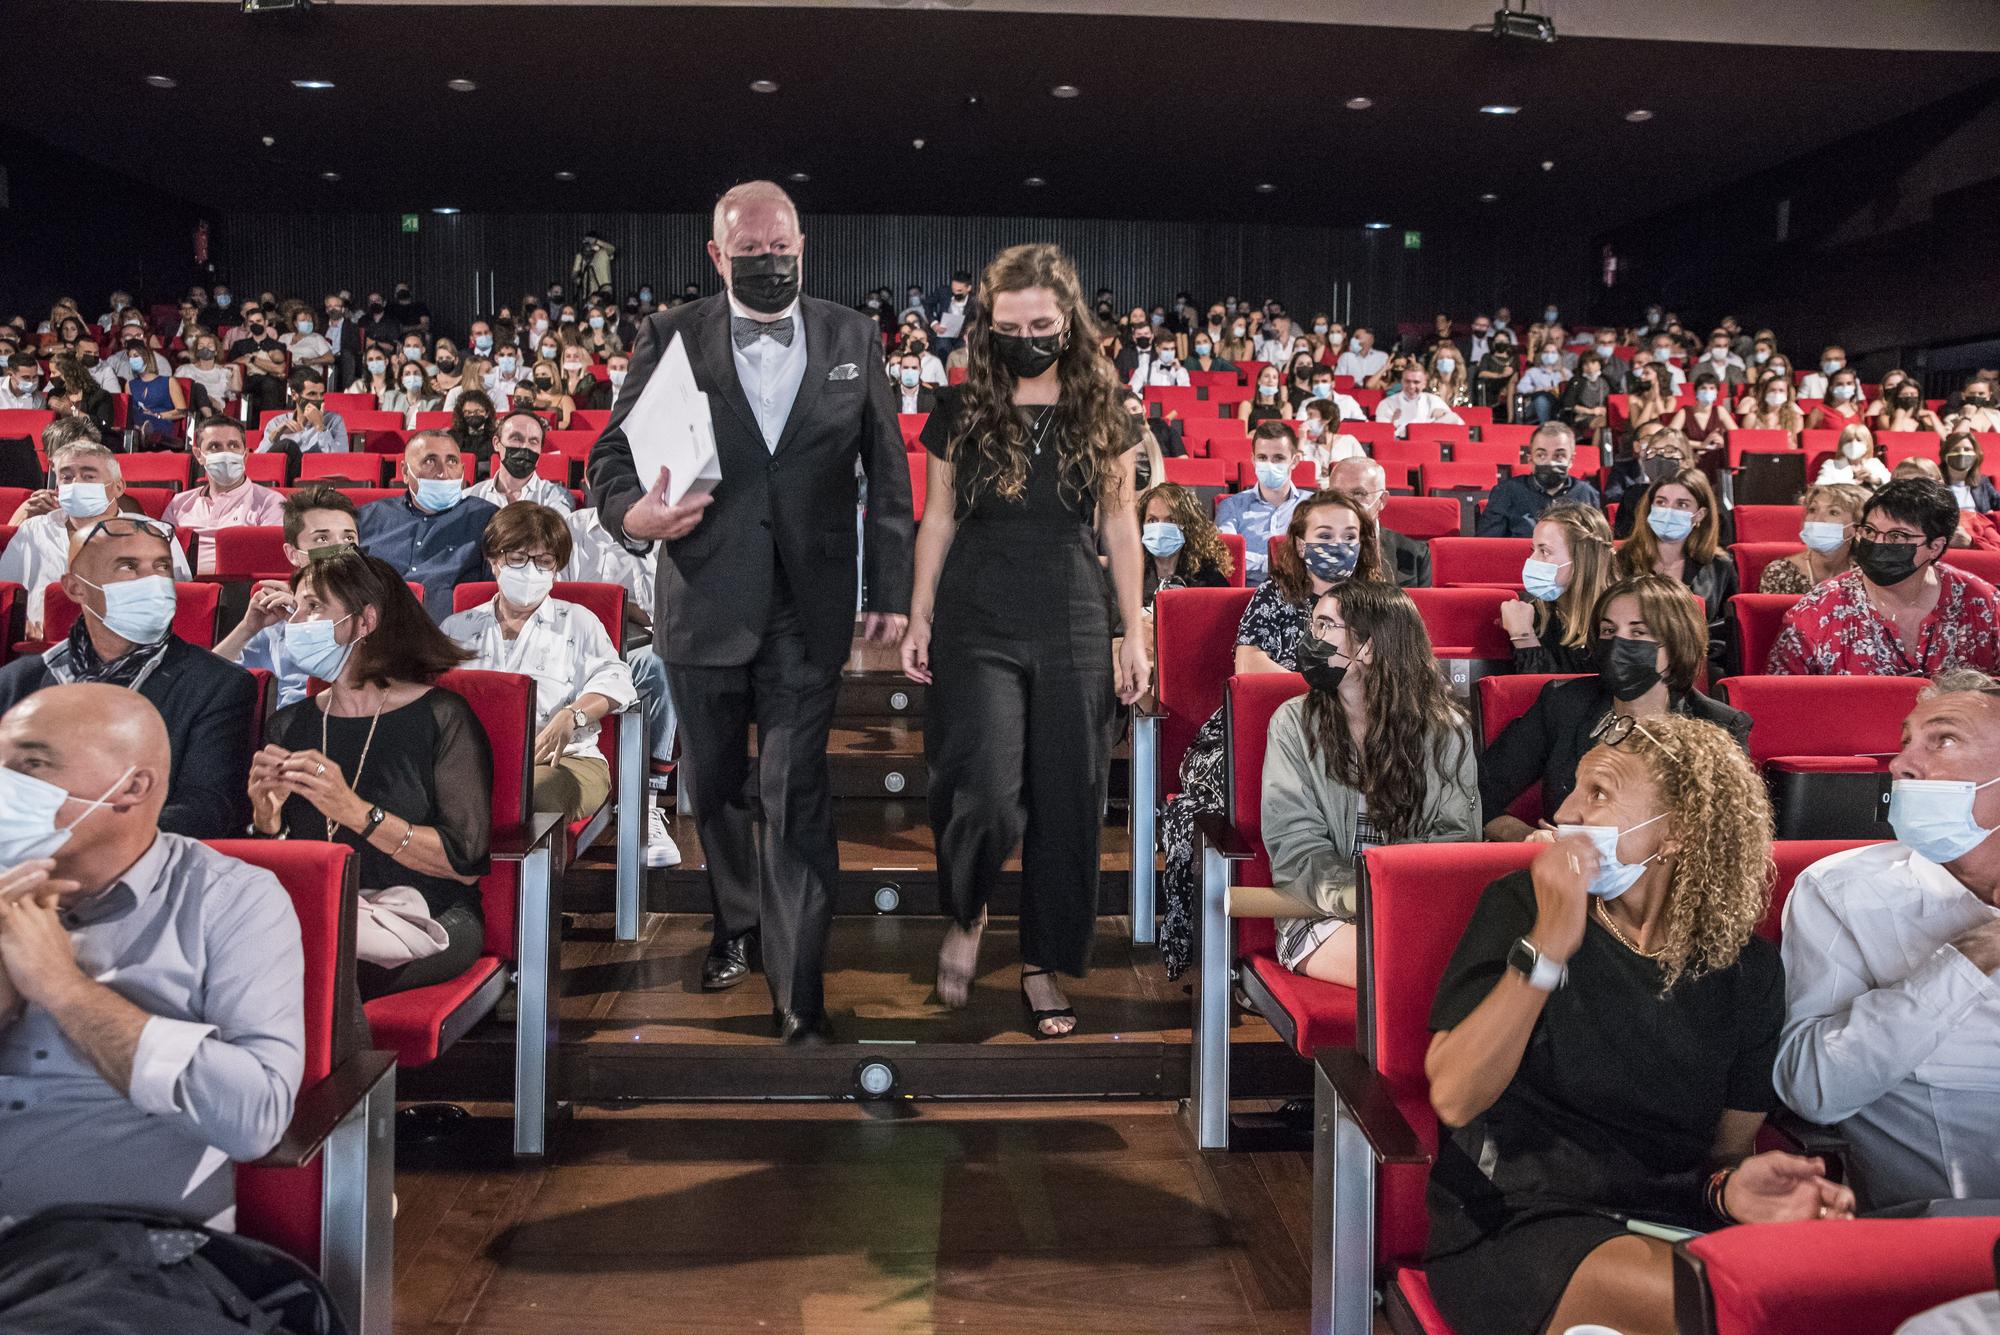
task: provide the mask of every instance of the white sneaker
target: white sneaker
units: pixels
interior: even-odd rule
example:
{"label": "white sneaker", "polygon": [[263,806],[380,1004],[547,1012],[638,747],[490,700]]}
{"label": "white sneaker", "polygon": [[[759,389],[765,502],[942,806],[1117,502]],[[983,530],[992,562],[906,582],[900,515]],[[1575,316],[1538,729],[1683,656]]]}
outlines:
{"label": "white sneaker", "polygon": [[669,868],[679,865],[682,860],[681,852],[669,833],[665,817],[659,806],[648,803],[648,834],[644,857],[645,865],[650,868]]}

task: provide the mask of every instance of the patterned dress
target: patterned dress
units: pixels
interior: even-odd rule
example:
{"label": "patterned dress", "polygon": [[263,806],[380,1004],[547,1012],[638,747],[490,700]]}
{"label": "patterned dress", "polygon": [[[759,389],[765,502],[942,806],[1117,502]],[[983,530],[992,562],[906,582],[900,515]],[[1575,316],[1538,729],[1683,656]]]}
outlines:
{"label": "patterned dress", "polygon": [[1951,668],[1970,667],[1992,674],[2000,670],[2000,602],[1991,584],[1943,563],[1937,567],[1940,589],[1936,605],[1920,626],[1917,645],[1908,647],[1869,602],[1858,567],[1823,582],[1790,611],[1769,658],[1768,672],[1773,675],[1831,675],[1934,676]]}
{"label": "patterned dress", "polygon": [[1759,580],[1758,593],[1803,595],[1810,592],[1814,585],[1806,573],[1788,559],[1784,559],[1771,562],[1764,567]]}
{"label": "patterned dress", "polygon": [[[1165,864],[1161,879],[1163,919],[1160,947],[1162,961],[1170,978],[1178,978],[1191,961],[1199,881],[1194,821],[1199,812],[1225,812],[1223,711],[1219,708],[1201,727],[1181,762],[1179,793],[1162,808],[1160,825]],[[1293,670],[1309,608],[1289,602],[1275,579],[1258,585],[1239,622],[1236,644],[1258,648],[1285,670]]]}
{"label": "patterned dress", "polygon": [[[1283,967],[1299,973],[1303,964],[1342,927],[1353,925],[1350,919],[1327,916],[1314,918],[1296,918],[1280,920],[1277,925],[1276,955]],[[1358,872],[1366,849],[1385,843],[1368,812],[1366,798],[1357,794],[1353,860]]]}

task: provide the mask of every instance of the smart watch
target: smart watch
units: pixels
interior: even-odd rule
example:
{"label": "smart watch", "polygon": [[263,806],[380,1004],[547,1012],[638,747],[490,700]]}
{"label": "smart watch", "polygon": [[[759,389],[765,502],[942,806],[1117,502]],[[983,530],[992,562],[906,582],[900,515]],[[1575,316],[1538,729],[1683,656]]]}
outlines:
{"label": "smart watch", "polygon": [[1545,992],[1552,992],[1563,986],[1567,979],[1567,966],[1544,956],[1525,936],[1515,940],[1506,957],[1507,965],[1522,975],[1529,986]]}

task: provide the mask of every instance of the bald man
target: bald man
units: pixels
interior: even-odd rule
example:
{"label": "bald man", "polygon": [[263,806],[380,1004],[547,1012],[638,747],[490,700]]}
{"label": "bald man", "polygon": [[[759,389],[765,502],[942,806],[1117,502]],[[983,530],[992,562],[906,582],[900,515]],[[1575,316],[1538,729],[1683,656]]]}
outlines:
{"label": "bald man", "polygon": [[368,503],[357,514],[357,532],[362,549],[394,566],[406,580],[423,586],[426,610],[436,622],[452,615],[455,585],[491,579],[481,543],[487,522],[498,512],[498,506],[467,491],[467,469],[458,441],[446,430],[427,429],[416,432],[406,443],[403,466],[406,494]]}
{"label": "bald man", "polygon": [[160,828],[195,838],[240,837],[251,819],[247,788],[257,691],[250,673],[173,633],[177,547],[167,526],[141,516],[118,515],[85,526],[73,535],[68,567],[60,586],[81,612],[66,636],[43,653],[19,658],[0,669],[0,712],[51,686],[95,681],[123,689],[147,700],[165,723],[172,761]]}
{"label": "bald man", "polygon": [[[590,490],[606,531],[636,553],[660,541],[653,647],[665,664],[680,717],[714,910],[714,932],[701,983],[709,991],[735,986],[747,976],[759,940],[781,1035],[791,1042],[821,1042],[826,1032],[821,971],[839,867],[830,804],[826,748],[841,673],[853,643],[857,603],[866,635],[885,644],[900,640],[910,602],[913,526],[908,468],[884,368],[879,325],[861,312],[800,295],[804,236],[795,205],[780,187],[764,180],[734,187],[717,202],[708,254],[728,291],[646,318],[609,425],[589,457]],[[710,494],[669,503],[666,474],[639,476],[625,424],[673,338],[682,338],[698,387],[707,393],[722,477]],[[865,586],[856,599],[858,471],[866,473]],[[760,739],[753,775],[748,746],[752,723]]]}
{"label": "bald man", "polygon": [[1427,542],[1412,539],[1381,525],[1380,519],[1388,497],[1386,472],[1373,458],[1362,456],[1341,460],[1327,475],[1327,486],[1353,495],[1377,523],[1384,568],[1394,572],[1394,580],[1398,587],[1432,587],[1431,556]]}
{"label": "bald man", "polygon": [[[0,1188],[0,1227],[54,1205],[115,1204],[165,1212],[223,1229],[233,1226],[233,1175],[227,1163],[259,1158],[276,1144],[289,1122],[303,1069],[302,954],[299,929],[289,898],[275,877],[159,827],[173,765],[167,728],[146,698],[120,687],[89,682],[36,692],[0,717],[0,802],[9,813],[8,834],[42,836],[17,850],[37,855],[0,882]],[[50,879],[31,887],[14,883],[39,872]]]}

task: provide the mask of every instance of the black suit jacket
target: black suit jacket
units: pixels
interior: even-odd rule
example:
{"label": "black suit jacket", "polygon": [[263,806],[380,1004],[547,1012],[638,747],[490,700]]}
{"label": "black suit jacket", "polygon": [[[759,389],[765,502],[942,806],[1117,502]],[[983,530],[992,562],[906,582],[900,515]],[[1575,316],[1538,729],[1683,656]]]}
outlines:
{"label": "black suit jacket", "polygon": [[875,322],[837,303],[801,297],[808,365],[775,451],[768,449],[735,370],[728,297],[719,295],[652,315],[643,324],[610,424],[591,450],[587,484],[608,532],[636,550],[646,545],[624,535],[624,515],[654,481],[637,477],[624,424],[674,334],[683,336],[698,387],[708,394],[722,477],[700,522],[686,537],[662,544],[656,588],[655,647],[665,662],[688,666],[738,666],[755,658],[770,618],[776,578],[782,571],[803,625],[809,659],[820,668],[836,671],[851,649],[856,591],[857,459],[869,483],[865,551],[866,609],[906,614],[911,593],[914,529],[909,472]]}
{"label": "black suit jacket", "polygon": [[[936,391],[928,386],[919,387],[916,397],[917,406],[914,411],[927,414],[935,410],[936,402]],[[903,393],[900,384],[892,384],[890,397],[892,409],[900,415],[903,399]]]}
{"label": "black suit jacket", "polygon": [[[330,375],[334,378],[328,387],[331,392],[342,392],[350,384],[359,379],[366,342],[360,323],[350,317],[340,321],[339,347]],[[331,344],[335,336],[331,326],[322,331]]]}
{"label": "black suit jacket", "polygon": [[[171,637],[160,663],[140,687],[140,693],[155,706],[164,720],[170,743],[171,767],[168,798],[158,822],[161,830],[198,839],[241,837],[251,819],[247,783],[254,723],[255,683],[249,672],[177,637]],[[31,693],[57,683],[41,655],[30,655],[0,668],[0,714]]]}
{"label": "black suit jacket", "polygon": [[1431,555],[1427,542],[1413,539],[1387,528],[1381,528],[1379,532],[1385,563],[1389,565],[1394,583],[1401,588],[1428,588],[1432,586],[1432,572]]}

